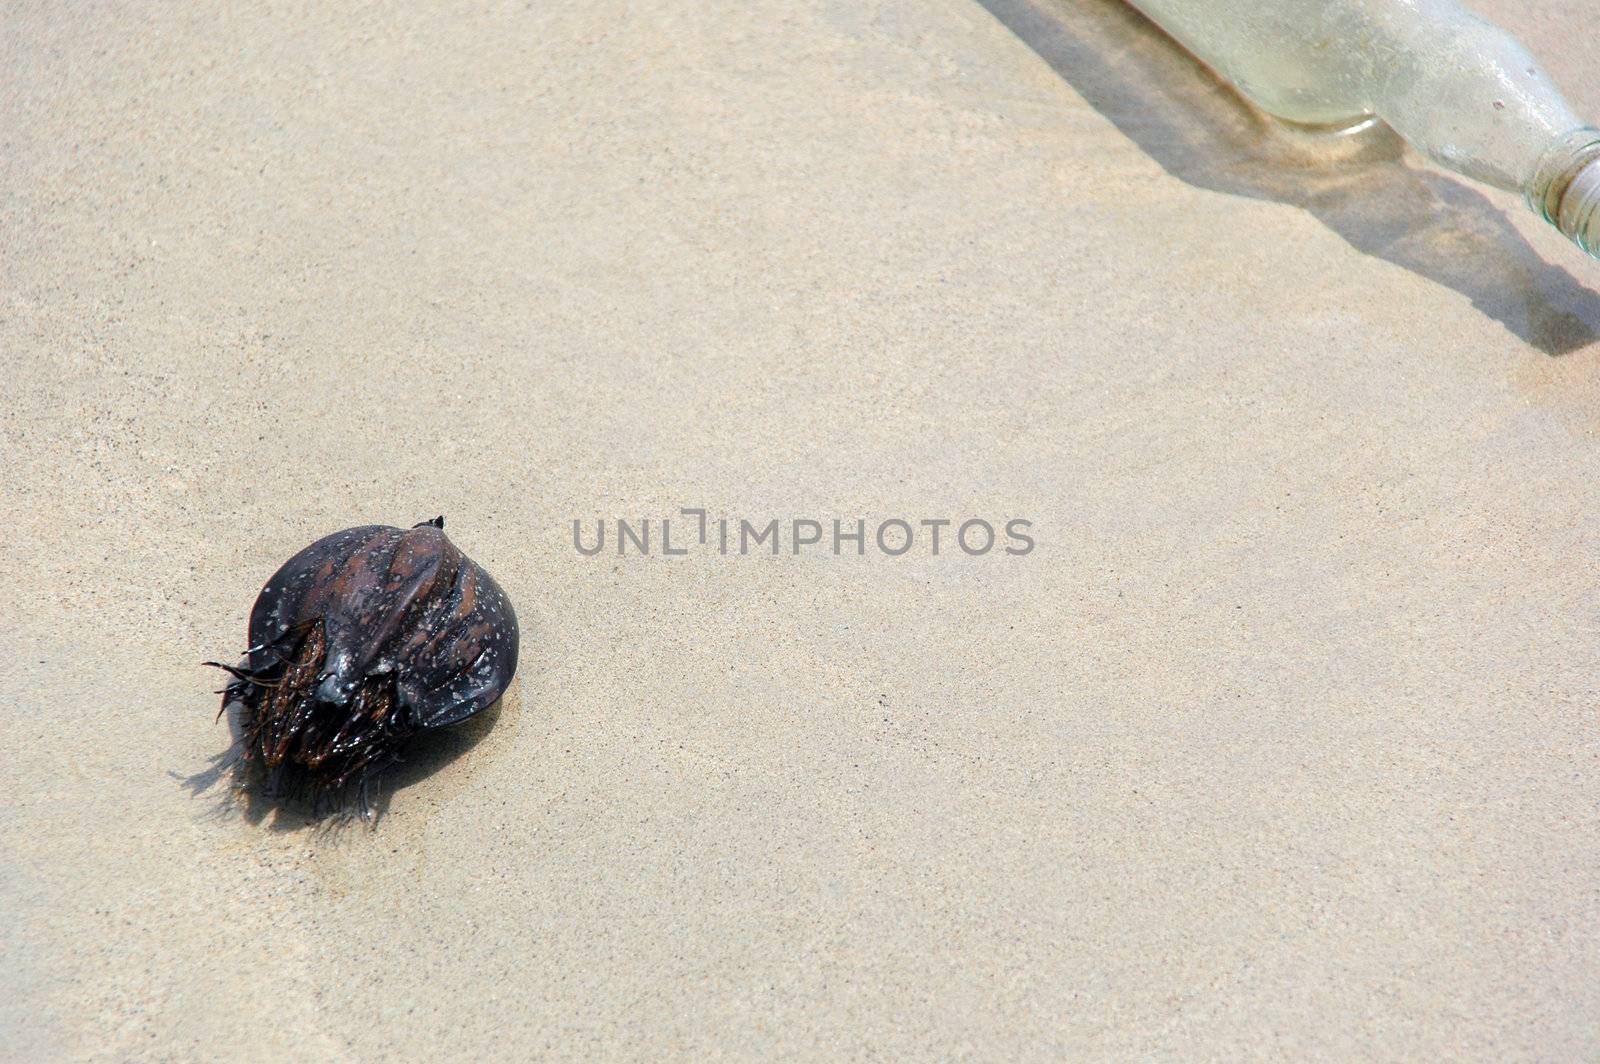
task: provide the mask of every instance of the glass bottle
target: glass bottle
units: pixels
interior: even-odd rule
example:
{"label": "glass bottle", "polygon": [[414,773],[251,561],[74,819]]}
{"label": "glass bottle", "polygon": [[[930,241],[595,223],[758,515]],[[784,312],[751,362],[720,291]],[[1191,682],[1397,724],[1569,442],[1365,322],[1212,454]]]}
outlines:
{"label": "glass bottle", "polygon": [[1136,6],[1264,111],[1295,124],[1335,128],[1355,127],[1379,118],[1441,165],[1493,186],[1522,193],[1529,206],[1590,254],[1600,258],[1600,130],[1582,124],[1531,54],[1512,36],[1451,0],[1131,0]]}

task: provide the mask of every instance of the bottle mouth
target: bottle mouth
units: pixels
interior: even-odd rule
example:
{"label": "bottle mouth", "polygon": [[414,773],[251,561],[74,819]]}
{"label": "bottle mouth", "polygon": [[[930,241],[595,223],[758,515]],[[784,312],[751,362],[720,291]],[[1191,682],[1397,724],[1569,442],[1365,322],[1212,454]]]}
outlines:
{"label": "bottle mouth", "polygon": [[1527,187],[1527,203],[1534,211],[1572,240],[1589,255],[1600,258],[1600,129],[1583,127],[1562,135],[1542,156]]}

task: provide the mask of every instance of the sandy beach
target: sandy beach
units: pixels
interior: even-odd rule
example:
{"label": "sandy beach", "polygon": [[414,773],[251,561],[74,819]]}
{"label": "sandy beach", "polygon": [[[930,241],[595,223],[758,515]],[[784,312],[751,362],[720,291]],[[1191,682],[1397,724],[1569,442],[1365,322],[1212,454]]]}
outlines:
{"label": "sandy beach", "polygon": [[[0,1059],[9,1061],[748,1060],[1588,1060],[1600,1055],[1600,269],[1520,205],[1375,138],[1334,162],[1268,128],[1127,8],[1095,0],[410,4],[9,5],[0,16],[0,516]],[[236,659],[256,591],[292,552],[352,524],[410,525],[443,513],[452,539],[498,578],[522,619],[521,669],[499,707],[419,750],[393,777],[375,824],[315,820],[234,794],[209,658]],[[582,555],[572,523],[676,517],[685,508],[754,521],[1029,520],[1030,552],[827,550]],[[1581,113],[1600,118],[1595,35],[1556,0],[1478,4],[1538,54]]]}

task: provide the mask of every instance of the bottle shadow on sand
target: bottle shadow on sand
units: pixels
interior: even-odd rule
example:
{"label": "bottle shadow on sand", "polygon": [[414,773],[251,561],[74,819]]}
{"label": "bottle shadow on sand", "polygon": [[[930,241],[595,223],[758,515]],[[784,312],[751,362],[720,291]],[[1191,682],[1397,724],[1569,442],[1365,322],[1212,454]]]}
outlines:
{"label": "bottle shadow on sand", "polygon": [[1140,13],[1120,0],[979,0],[990,13],[1052,66],[1083,98],[1174,177],[1198,188],[1292,205],[1304,209],[1357,250],[1395,264],[1469,297],[1472,305],[1545,354],[1562,356],[1600,338],[1600,297],[1563,269],[1546,263],[1485,195],[1443,174],[1405,164],[1402,141],[1384,126],[1342,136],[1295,131],[1257,111]]}
{"label": "bottle shadow on sand", "polygon": [[515,701],[516,693],[513,689],[483,711],[454,726],[415,736],[405,748],[402,760],[386,769],[363,797],[350,793],[316,806],[302,798],[280,798],[265,793],[259,768],[244,758],[244,732],[239,703],[231,703],[225,711],[231,738],[230,748],[212,758],[206,769],[188,776],[170,773],[193,797],[215,794],[217,817],[241,816],[253,825],[265,824],[270,831],[296,831],[312,828],[337,829],[363,818],[375,824],[384,817],[395,794],[424,780],[462,757],[484,740],[500,718],[507,700]]}

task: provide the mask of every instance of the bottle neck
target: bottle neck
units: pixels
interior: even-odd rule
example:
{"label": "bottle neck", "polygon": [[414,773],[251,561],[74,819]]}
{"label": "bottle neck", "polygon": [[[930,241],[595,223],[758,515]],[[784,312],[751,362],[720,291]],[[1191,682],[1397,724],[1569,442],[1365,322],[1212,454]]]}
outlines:
{"label": "bottle neck", "polygon": [[1527,204],[1590,255],[1600,258],[1600,128],[1582,127],[1571,131],[1556,139],[1541,157],[1532,176],[1524,187]]}

